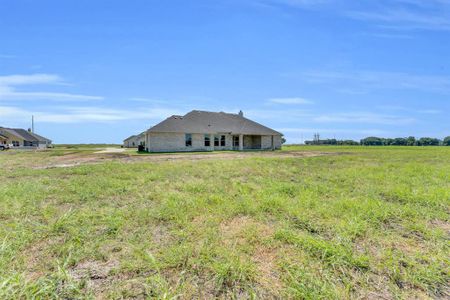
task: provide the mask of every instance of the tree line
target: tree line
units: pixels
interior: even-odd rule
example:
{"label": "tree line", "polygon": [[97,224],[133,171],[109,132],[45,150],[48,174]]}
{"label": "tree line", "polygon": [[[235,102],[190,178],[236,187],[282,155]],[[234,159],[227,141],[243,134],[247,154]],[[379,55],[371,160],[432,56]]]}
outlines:
{"label": "tree line", "polygon": [[362,145],[372,146],[376,145],[383,146],[397,145],[402,146],[439,146],[441,145],[446,146],[450,146],[450,136],[445,137],[443,140],[436,138],[428,137],[424,137],[417,139],[413,136],[405,138],[387,138],[369,137],[361,140],[360,143]]}
{"label": "tree line", "polygon": [[305,141],[305,145],[353,145],[376,146],[441,146],[450,146],[450,136],[445,137],[443,140],[437,139],[439,138],[424,137],[417,139],[411,136],[410,137],[388,138],[373,137],[369,137],[362,139],[358,142],[353,140],[322,139],[315,139],[311,141]]}
{"label": "tree line", "polygon": [[346,140],[328,139],[314,139],[316,140],[309,141],[305,141],[305,144],[308,145],[359,145],[359,142],[352,140]]}

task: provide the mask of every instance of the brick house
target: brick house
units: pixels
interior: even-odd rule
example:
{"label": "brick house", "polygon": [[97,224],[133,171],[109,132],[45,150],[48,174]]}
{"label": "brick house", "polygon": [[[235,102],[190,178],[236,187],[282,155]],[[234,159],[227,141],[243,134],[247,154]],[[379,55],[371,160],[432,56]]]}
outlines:
{"label": "brick house", "polygon": [[123,147],[128,148],[136,148],[140,145],[144,145],[145,147],[145,142],[146,132],[143,132],[137,135],[133,135],[129,137],[123,141]]}
{"label": "brick house", "polygon": [[0,144],[5,144],[12,145],[16,148],[42,148],[40,149],[51,147],[52,141],[29,130],[20,129],[16,128],[10,128],[0,127]]}
{"label": "brick house", "polygon": [[276,131],[244,117],[242,111],[238,114],[234,114],[221,112],[211,112],[194,110],[183,116],[174,115],[147,130],[145,137],[145,143],[147,151],[152,152],[175,152],[229,150],[270,150],[281,149],[282,141],[282,133]]}

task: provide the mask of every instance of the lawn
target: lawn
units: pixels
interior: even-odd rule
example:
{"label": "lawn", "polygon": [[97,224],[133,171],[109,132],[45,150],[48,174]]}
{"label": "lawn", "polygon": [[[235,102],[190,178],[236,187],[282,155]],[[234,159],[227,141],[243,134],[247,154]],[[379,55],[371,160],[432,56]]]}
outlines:
{"label": "lawn", "polygon": [[[289,146],[280,152],[280,156],[214,157],[207,159],[180,159],[172,161],[127,161],[113,159],[69,167],[39,168],[35,167],[56,158],[77,155],[89,157],[96,147],[74,148],[62,147],[43,152],[16,152],[0,153],[0,164],[3,170],[0,183],[0,299],[35,298],[109,298],[241,298],[343,299],[350,298],[381,299],[450,298],[449,274],[450,232],[450,147],[315,147]],[[281,156],[285,152],[295,153],[305,151],[329,154],[309,157]]]}

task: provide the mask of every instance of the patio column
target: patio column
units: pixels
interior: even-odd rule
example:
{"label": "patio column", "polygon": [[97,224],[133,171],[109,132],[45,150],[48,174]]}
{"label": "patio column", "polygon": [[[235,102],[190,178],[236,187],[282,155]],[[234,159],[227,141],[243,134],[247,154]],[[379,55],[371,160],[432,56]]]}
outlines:
{"label": "patio column", "polygon": [[214,151],[214,134],[210,134],[210,150],[213,151]]}
{"label": "patio column", "polygon": [[244,138],[243,140],[243,136],[241,133],[239,136],[239,149],[241,152],[244,148],[243,147]]}

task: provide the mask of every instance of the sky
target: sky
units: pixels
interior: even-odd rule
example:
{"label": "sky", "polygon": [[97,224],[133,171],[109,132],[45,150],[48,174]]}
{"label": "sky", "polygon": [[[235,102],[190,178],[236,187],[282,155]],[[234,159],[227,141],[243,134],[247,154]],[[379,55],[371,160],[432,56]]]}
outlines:
{"label": "sky", "polygon": [[184,114],[194,109],[236,113],[241,109],[245,116],[284,133],[288,143],[301,143],[319,132],[321,138],[358,139],[369,136],[396,137],[410,136],[443,138],[450,134],[450,0],[189,0],[64,0],[0,0],[0,126],[29,128],[34,114],[36,132],[51,139],[56,143],[120,143],[127,137],[145,130],[174,114]]}

